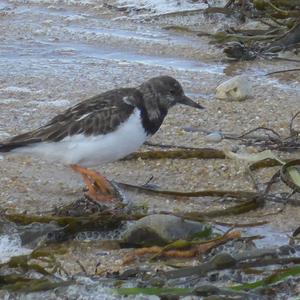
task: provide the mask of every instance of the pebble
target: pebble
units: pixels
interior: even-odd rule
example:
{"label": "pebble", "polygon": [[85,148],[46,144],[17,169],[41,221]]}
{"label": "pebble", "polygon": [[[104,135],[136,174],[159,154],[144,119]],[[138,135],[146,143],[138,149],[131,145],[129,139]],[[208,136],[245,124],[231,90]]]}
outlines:
{"label": "pebble", "polygon": [[211,132],[211,133],[205,136],[205,141],[210,142],[216,143],[220,142],[223,138],[223,134],[221,132],[215,131],[216,132]]}
{"label": "pebble", "polygon": [[194,127],[190,126],[185,126],[187,127],[183,127],[182,130],[184,130],[186,132],[199,132],[199,128]]}

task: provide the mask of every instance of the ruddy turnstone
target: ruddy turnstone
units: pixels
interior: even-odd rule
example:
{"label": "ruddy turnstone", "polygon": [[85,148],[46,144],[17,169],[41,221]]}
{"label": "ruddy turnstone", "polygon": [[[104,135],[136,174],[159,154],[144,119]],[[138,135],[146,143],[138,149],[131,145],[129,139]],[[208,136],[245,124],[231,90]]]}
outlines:
{"label": "ruddy turnstone", "polygon": [[173,78],[168,76],[154,77],[135,88],[121,88],[108,91],[79,103],[53,118],[45,125],[35,130],[18,135],[0,143],[0,152],[4,152],[36,155],[71,166],[73,170],[81,174],[86,185],[88,197],[99,201],[112,198],[111,186],[101,174],[85,168],[109,162],[113,162],[126,156],[136,150],[159,129],[170,108],[178,103],[200,109],[204,108],[186,96],[179,82]]}

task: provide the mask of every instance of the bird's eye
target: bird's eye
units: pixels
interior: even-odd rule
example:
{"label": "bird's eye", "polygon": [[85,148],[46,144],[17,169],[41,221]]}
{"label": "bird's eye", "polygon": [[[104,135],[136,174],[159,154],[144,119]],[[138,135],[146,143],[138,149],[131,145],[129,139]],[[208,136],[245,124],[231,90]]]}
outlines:
{"label": "bird's eye", "polygon": [[175,95],[175,91],[176,90],[172,89],[169,91],[171,95]]}

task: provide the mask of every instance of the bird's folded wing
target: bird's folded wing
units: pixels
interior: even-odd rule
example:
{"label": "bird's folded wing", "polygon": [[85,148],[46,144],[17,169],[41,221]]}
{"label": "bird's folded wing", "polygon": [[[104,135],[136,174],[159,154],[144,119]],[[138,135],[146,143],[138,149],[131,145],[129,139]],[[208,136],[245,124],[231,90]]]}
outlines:
{"label": "bird's folded wing", "polygon": [[15,148],[25,146],[29,144],[40,142],[55,142],[60,141],[69,136],[80,134],[87,136],[105,134],[111,132],[128,119],[134,109],[134,106],[115,97],[105,97],[105,94],[103,94],[89,99],[78,104],[53,118],[45,125],[33,131],[22,134],[14,137],[0,145],[2,148],[6,146],[8,152],[9,151]]}

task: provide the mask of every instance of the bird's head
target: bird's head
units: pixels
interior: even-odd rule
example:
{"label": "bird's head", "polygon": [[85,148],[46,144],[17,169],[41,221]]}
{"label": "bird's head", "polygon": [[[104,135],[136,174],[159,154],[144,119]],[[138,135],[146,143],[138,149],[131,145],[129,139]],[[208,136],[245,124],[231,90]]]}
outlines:
{"label": "bird's head", "polygon": [[158,76],[160,77],[155,77],[147,81],[146,83],[153,93],[155,93],[159,102],[159,105],[167,110],[173,106],[177,104],[181,104],[193,107],[198,109],[202,109],[204,108],[185,95],[182,87],[179,82],[175,79],[169,76]]}

